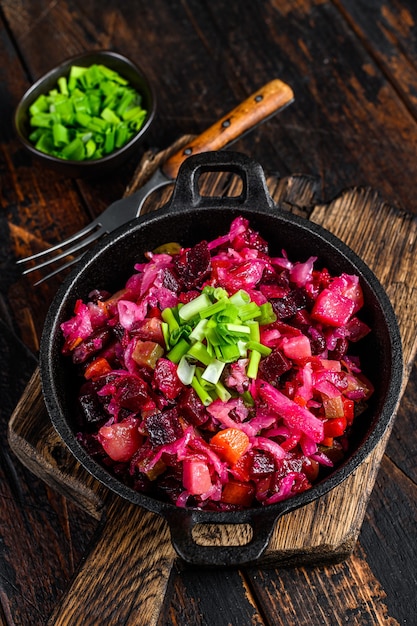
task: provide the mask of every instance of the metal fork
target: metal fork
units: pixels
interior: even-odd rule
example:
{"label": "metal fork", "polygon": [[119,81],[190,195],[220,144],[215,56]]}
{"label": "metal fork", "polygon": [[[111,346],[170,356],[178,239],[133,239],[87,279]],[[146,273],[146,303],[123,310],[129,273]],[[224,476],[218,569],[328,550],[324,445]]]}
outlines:
{"label": "metal fork", "polygon": [[[24,270],[21,274],[26,275],[37,270],[40,270],[52,264],[81,251],[123,224],[140,215],[145,201],[150,193],[160,187],[175,182],[166,177],[160,170],[156,170],[150,180],[142,186],[139,190],[112,203],[94,220],[76,233],[59,243],[47,249],[27,257],[17,260],[18,265],[45,258],[45,260]],[[83,255],[82,252],[43,277],[34,283],[34,287],[41,284],[79,261]],[[54,253],[62,249],[58,255]]]}

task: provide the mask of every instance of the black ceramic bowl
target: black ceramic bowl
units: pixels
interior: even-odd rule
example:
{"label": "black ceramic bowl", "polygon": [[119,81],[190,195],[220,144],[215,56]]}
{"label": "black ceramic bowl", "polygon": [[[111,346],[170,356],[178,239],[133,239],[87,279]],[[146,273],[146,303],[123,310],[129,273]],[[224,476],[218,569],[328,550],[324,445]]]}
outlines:
{"label": "black ceramic bowl", "polygon": [[[153,88],[142,69],[130,59],[115,52],[104,50],[84,53],[67,59],[51,70],[34,83],[23,96],[16,109],[14,117],[14,125],[18,136],[24,147],[35,157],[45,165],[52,168],[61,174],[76,178],[88,176],[98,176],[114,170],[127,160],[138,148],[154,117],[156,108],[156,98]],[[28,139],[31,129],[29,123],[29,108],[39,95],[47,93],[56,86],[59,77],[68,75],[71,67],[75,64],[85,68],[93,64],[102,64],[114,70],[129,81],[130,85],[142,96],[142,106],[148,112],[144,124],[134,137],[122,147],[99,159],[82,161],[66,160],[46,154],[36,149],[34,145]]]}
{"label": "black ceramic bowl", "polygon": [[[73,454],[90,473],[122,497],[165,517],[170,526],[172,542],[179,555],[189,562],[201,564],[226,565],[255,561],[266,548],[275,523],[282,514],[304,505],[321,496],[344,480],[360,465],[381,439],[391,422],[400,394],[402,375],[401,339],[395,316],[386,293],[370,269],[342,242],[320,226],[283,211],[274,204],[268,192],[262,169],[258,164],[238,153],[220,152],[202,154],[189,158],[181,168],[172,199],[164,208],[136,219],[112,234],[84,257],[78,266],[66,279],[53,302],[46,320],[41,346],[40,364],[44,398],[53,424]],[[132,273],[134,263],[143,259],[142,253],[166,242],[176,240],[187,246],[228,231],[232,219],[239,215],[249,218],[251,226],[260,232],[270,244],[270,254],[279,254],[284,248],[292,259],[305,260],[312,255],[319,257],[321,264],[337,275],[343,272],[359,274],[365,300],[362,318],[373,330],[361,343],[362,368],[376,387],[368,408],[355,425],[349,454],[342,464],[310,489],[288,500],[273,505],[236,512],[211,512],[180,508],[132,490],[110,474],[88,455],[76,439],[73,420],[78,385],[72,364],[61,355],[62,340],[59,324],[73,315],[74,302],[96,288],[103,288],[111,292],[118,290]],[[221,547],[196,545],[191,531],[197,523],[250,524],[253,534],[252,540],[244,546]],[[241,196],[230,198],[200,196],[198,182],[200,174],[208,171],[234,172],[242,178],[243,190]]]}

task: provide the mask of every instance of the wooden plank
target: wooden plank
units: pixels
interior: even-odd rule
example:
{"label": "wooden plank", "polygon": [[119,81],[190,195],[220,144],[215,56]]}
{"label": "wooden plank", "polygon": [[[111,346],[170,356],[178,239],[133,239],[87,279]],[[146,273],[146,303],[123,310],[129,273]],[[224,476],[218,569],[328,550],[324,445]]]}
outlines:
{"label": "wooden plank", "polygon": [[395,87],[413,116],[417,117],[417,75],[416,71],[417,57],[417,42],[414,27],[417,21],[417,3],[392,2],[373,0],[352,3],[348,0],[332,0],[344,16],[350,26],[381,70]]}

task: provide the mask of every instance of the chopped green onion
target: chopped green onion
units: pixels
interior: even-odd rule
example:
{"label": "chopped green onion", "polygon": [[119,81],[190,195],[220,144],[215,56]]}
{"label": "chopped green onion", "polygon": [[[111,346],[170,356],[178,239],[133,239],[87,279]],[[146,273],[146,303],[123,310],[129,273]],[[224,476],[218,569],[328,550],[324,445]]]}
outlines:
{"label": "chopped green onion", "polygon": [[239,307],[239,316],[242,321],[250,320],[262,315],[261,310],[257,304],[253,302],[249,302],[248,304],[245,304]]}
{"label": "chopped green onion", "polygon": [[250,298],[249,294],[245,291],[241,289],[233,294],[230,298],[230,302],[238,306],[242,306],[249,303],[250,302]]}
{"label": "chopped green onion", "polygon": [[52,126],[53,135],[53,139],[55,146],[60,146],[69,144],[69,134],[67,128],[61,124],[57,123]]}
{"label": "chopped green onion", "polygon": [[250,406],[254,406],[255,404],[255,402],[250,392],[249,391],[245,391],[243,394],[243,399],[246,405]]}
{"label": "chopped green onion", "polygon": [[[202,401],[207,405],[215,398],[228,399],[232,396],[220,380],[227,363],[232,363],[241,358],[248,359],[246,371],[247,376],[253,379],[257,377],[260,360],[272,353],[271,349],[260,342],[260,323],[266,319],[276,320],[272,308],[252,302],[247,292],[241,290],[229,298],[224,289],[206,286],[198,296],[185,304],[179,304],[173,308],[167,308],[162,311],[162,330],[168,351],[167,358],[178,364],[177,372],[182,383],[192,385]],[[249,405],[252,400],[250,394],[246,400]]]}
{"label": "chopped green onion", "polygon": [[219,399],[223,401],[223,402],[227,402],[231,397],[230,393],[219,380],[214,386],[215,392]]}
{"label": "chopped green onion", "polygon": [[227,306],[227,302],[224,298],[212,304],[211,303],[199,311],[200,318],[207,318],[212,316],[224,310]]}
{"label": "chopped green onion", "polygon": [[58,78],[57,82],[60,90],[63,95],[69,95],[67,80],[65,76],[61,76],[63,77]]}
{"label": "chopped green onion", "polygon": [[262,356],[267,356],[272,353],[272,349],[256,341],[251,341],[247,342],[246,347],[249,350],[255,350],[259,352]]}
{"label": "chopped green onion", "polygon": [[250,329],[250,340],[252,341],[259,342],[260,340],[260,334],[259,323],[256,321],[248,321],[247,323]]}
{"label": "chopped green onion", "polygon": [[204,405],[207,406],[212,403],[212,398],[209,393],[205,390],[199,382],[196,376],[194,376],[191,383],[192,388],[194,389],[197,394]]}
{"label": "chopped green onion", "polygon": [[273,310],[272,305],[269,301],[265,303],[260,305],[261,315],[258,321],[260,325],[265,325],[273,322],[276,321],[277,317]]}
{"label": "chopped green onion", "polygon": [[201,319],[197,324],[190,334],[189,337],[192,341],[200,341],[200,342],[204,339],[206,335],[205,333],[208,322],[208,320],[206,319]]}
{"label": "chopped green onion", "polygon": [[83,159],[85,150],[83,143],[80,139],[76,137],[75,139],[68,144],[64,146],[61,153],[66,159],[79,161]]}
{"label": "chopped green onion", "polygon": [[174,363],[179,363],[180,359],[188,352],[189,347],[189,343],[185,339],[181,339],[166,355],[167,358]]}
{"label": "chopped green onion", "polygon": [[180,360],[177,369],[177,375],[181,382],[185,385],[191,385],[195,372],[196,368],[196,364],[189,360],[186,355],[183,355]]}
{"label": "chopped green onion", "polygon": [[[163,321],[161,323],[161,329],[162,331],[165,344],[166,347],[168,348],[170,344],[170,339],[169,326],[167,322]],[[165,309],[168,310],[170,309]]]}
{"label": "chopped green onion", "polygon": [[163,321],[167,323],[169,328],[169,332],[173,334],[174,331],[179,329],[179,324],[174,314],[173,309],[169,308],[167,308],[162,311],[162,317]]}
{"label": "chopped green onion", "polygon": [[250,354],[249,361],[246,373],[249,378],[255,379],[257,376],[260,361],[261,357],[261,353],[260,352],[256,350],[252,350]]}
{"label": "chopped green onion", "polygon": [[[30,126],[38,130],[36,134],[30,132],[29,139],[36,148],[50,155],[65,159],[75,160],[96,159],[124,146],[144,124],[147,112],[141,105],[141,96],[127,81],[115,71],[100,64],[94,64],[87,68],[74,65],[70,69],[68,76],[62,76],[57,79],[56,87],[37,97],[29,108]],[[97,134],[94,138],[90,137],[81,144],[78,139],[85,136],[87,130]]]}
{"label": "chopped green onion", "polygon": [[226,324],[225,326],[230,332],[242,334],[250,334],[250,330],[249,326],[245,325],[233,324]]}
{"label": "chopped green onion", "polygon": [[211,305],[211,301],[207,295],[203,292],[198,296],[194,299],[184,305],[179,312],[180,319],[187,321],[199,314],[202,309]]}
{"label": "chopped green onion", "polygon": [[49,106],[47,97],[43,94],[42,94],[30,105],[29,109],[29,113],[33,116],[39,113],[43,113],[48,111]]}
{"label": "chopped green onion", "polygon": [[221,350],[222,360],[225,362],[233,362],[237,360],[241,355],[240,347],[236,344],[228,344],[221,346]]}
{"label": "chopped green onion", "polygon": [[219,380],[225,366],[225,362],[221,362],[215,359],[210,361],[210,362],[205,369],[202,375],[203,379],[214,384],[218,383]]}
{"label": "chopped green onion", "polygon": [[203,343],[198,341],[192,345],[188,350],[188,354],[193,357],[198,361],[202,363],[207,366],[211,363],[212,359],[206,348]]}

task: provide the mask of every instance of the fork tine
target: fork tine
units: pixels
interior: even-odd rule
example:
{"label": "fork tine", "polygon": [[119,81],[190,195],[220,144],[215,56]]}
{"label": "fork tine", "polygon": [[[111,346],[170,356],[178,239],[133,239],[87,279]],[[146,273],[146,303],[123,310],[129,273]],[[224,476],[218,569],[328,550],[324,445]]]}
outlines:
{"label": "fork tine", "polygon": [[58,261],[82,249],[98,239],[105,231],[105,230],[101,228],[93,233],[89,236],[65,251],[46,260],[45,261],[23,271],[22,274],[25,275],[37,270],[41,269],[49,265],[54,262]]}
{"label": "fork tine", "polygon": [[34,283],[33,286],[37,286],[51,278],[62,271],[70,267],[76,263],[81,259],[83,255],[82,254],[72,259],[65,264],[60,266],[50,273],[46,275]]}
{"label": "fork tine", "polygon": [[98,220],[94,220],[94,221],[87,225],[82,229],[66,239],[61,242],[54,245],[45,250],[39,252],[30,256],[20,259],[16,261],[17,264],[21,264],[29,261],[38,259],[64,247],[74,242],[91,232],[98,224]]}

